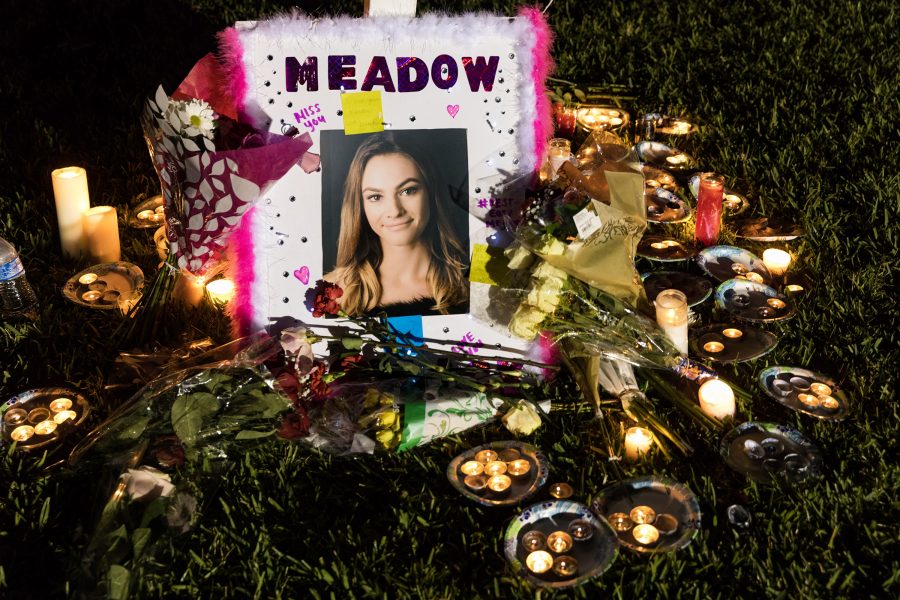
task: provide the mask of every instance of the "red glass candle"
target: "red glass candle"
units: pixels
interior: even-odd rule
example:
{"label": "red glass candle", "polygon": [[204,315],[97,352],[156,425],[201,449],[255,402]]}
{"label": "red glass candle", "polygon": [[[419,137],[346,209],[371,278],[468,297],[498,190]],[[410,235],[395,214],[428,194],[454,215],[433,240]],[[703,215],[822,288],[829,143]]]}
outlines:
{"label": "red glass candle", "polygon": [[724,183],[724,178],[720,175],[713,173],[703,173],[700,177],[698,200],[696,214],[695,239],[703,246],[715,245],[718,239],[723,207]]}
{"label": "red glass candle", "polygon": [[571,138],[574,134],[576,125],[576,108],[566,106],[561,103],[557,103],[554,107],[554,115],[556,123],[556,132],[559,137]]}

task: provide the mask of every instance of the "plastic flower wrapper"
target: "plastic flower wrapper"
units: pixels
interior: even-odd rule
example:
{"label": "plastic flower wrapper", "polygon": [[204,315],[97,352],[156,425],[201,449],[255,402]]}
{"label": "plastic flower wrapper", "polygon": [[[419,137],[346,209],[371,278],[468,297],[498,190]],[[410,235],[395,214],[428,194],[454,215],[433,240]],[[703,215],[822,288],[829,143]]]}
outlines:
{"label": "plastic flower wrapper", "polygon": [[634,262],[637,245],[646,227],[643,174],[634,154],[609,132],[594,132],[571,161],[563,163],[557,180],[545,185],[525,206],[519,221],[508,223],[519,245],[538,256],[547,263],[592,286],[600,289],[632,306],[647,302]]}
{"label": "plastic flower wrapper", "polygon": [[[233,461],[254,444],[275,439],[280,416],[291,406],[287,395],[281,392],[264,362],[278,356],[280,349],[273,340],[260,337],[243,341],[246,346],[233,359],[165,374],[142,389],[93,431],[73,450],[68,462],[78,475],[96,480],[99,518],[82,561],[83,594],[87,596],[125,598],[141,570],[148,567],[155,545],[187,531]],[[235,343],[225,349],[233,352]]]}

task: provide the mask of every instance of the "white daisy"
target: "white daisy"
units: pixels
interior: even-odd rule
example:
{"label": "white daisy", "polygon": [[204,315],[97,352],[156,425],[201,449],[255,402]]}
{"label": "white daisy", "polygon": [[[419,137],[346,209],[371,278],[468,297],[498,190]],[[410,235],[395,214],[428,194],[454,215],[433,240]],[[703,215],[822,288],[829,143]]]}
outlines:
{"label": "white daisy", "polygon": [[181,121],[184,125],[184,134],[191,137],[200,135],[208,139],[212,140],[214,134],[216,114],[212,109],[209,104],[204,101],[198,99],[194,99],[188,102],[179,103],[178,116]]}

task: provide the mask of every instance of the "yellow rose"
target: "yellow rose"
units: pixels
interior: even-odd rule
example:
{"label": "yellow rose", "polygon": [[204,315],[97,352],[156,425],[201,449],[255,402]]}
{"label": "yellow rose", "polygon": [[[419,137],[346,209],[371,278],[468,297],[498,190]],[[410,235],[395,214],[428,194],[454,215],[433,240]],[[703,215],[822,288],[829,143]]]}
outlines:
{"label": "yellow rose", "polygon": [[564,271],[544,261],[533,270],[531,277],[540,281],[552,279],[557,279],[564,283],[567,279],[569,275]]}
{"label": "yellow rose", "polygon": [[564,284],[563,280],[555,277],[536,281],[531,290],[527,298],[527,303],[546,313],[552,313],[556,308],[560,300],[560,293]]}
{"label": "yellow rose", "polygon": [[510,321],[509,328],[513,334],[527,340],[533,339],[537,334],[546,314],[537,308],[526,304],[521,304]]}
{"label": "yellow rose", "polygon": [[509,269],[522,269],[526,268],[532,264],[534,258],[533,254],[518,244],[510,245],[504,252],[505,257],[509,260],[507,265]]}
{"label": "yellow rose", "polygon": [[542,239],[542,244],[538,251],[539,254],[546,255],[561,255],[565,253],[566,249],[566,245],[551,235],[549,234],[545,234]]}
{"label": "yellow rose", "polygon": [[528,435],[535,431],[541,424],[541,417],[531,404],[520,399],[501,419],[505,427],[514,434],[519,435]]}

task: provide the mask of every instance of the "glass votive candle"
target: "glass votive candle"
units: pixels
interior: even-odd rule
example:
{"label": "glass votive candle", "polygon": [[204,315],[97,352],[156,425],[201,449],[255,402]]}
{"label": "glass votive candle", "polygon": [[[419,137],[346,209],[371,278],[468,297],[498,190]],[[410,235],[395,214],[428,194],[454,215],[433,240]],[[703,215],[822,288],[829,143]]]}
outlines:
{"label": "glass votive candle", "polygon": [[520,458],[521,454],[518,449],[514,448],[508,448],[501,450],[498,454],[498,460],[509,463],[509,462],[514,461]]}
{"label": "glass votive candle", "polygon": [[578,565],[577,560],[570,556],[565,555],[554,558],[552,569],[557,576],[565,578],[571,577],[577,573]]}
{"label": "glass votive candle", "polygon": [[525,459],[518,459],[507,463],[507,474],[513,477],[521,477],[529,473],[531,466],[530,462]]}
{"label": "glass votive candle", "polygon": [[733,391],[727,383],[718,379],[710,379],[703,383],[698,390],[698,397],[701,410],[708,416],[721,421],[722,420],[733,417],[736,409],[735,398]]}
{"label": "glass votive candle", "polygon": [[34,427],[35,434],[40,435],[48,435],[54,431],[57,427],[57,423],[50,419],[37,423]]}
{"label": "glass votive candle", "polygon": [[550,553],[544,550],[537,550],[527,555],[525,563],[528,569],[535,574],[541,574],[545,573],[551,569],[553,565],[553,558]]}
{"label": "glass votive candle", "polygon": [[474,459],[479,462],[483,463],[487,463],[495,461],[498,459],[498,453],[490,449],[480,450],[477,454],[476,452]]}
{"label": "glass votive candle", "polygon": [[522,545],[528,552],[544,549],[546,546],[547,537],[542,531],[532,530],[523,535],[521,542]]}
{"label": "glass votive candle", "polygon": [[72,400],[67,398],[58,398],[50,402],[49,407],[52,412],[56,413],[70,409],[72,406]]}
{"label": "glass votive candle", "polygon": [[622,532],[630,530],[634,524],[630,517],[626,513],[618,512],[608,515],[607,520],[610,524],[617,532]]}
{"label": "glass votive candle", "polygon": [[50,410],[44,407],[39,407],[31,410],[28,414],[28,421],[34,424],[44,421],[50,418]]}
{"label": "glass votive candle", "polygon": [[7,410],[4,416],[4,421],[8,424],[14,426],[21,424],[27,419],[27,413],[24,409],[18,408],[12,408]]}
{"label": "glass votive candle", "polygon": [[560,499],[570,498],[574,492],[572,486],[566,483],[561,482],[552,484],[549,489],[549,493],[553,498]]}
{"label": "glass votive candle", "polygon": [[102,295],[100,292],[92,290],[84,293],[81,297],[83,301],[92,303],[97,301]]}
{"label": "glass votive candle", "polygon": [[11,439],[16,442],[23,442],[28,440],[34,435],[35,431],[33,427],[29,425],[22,425],[15,428],[10,434]]}
{"label": "glass votive candle", "polygon": [[631,520],[636,524],[648,524],[653,523],[656,517],[656,512],[650,506],[641,505],[632,509],[629,514]]}
{"label": "glass votive candle", "polygon": [[568,532],[574,541],[584,541],[590,539],[592,536],[594,531],[593,526],[589,521],[581,519],[576,519],[571,522],[568,528]]}
{"label": "glass votive candle", "polygon": [[727,328],[722,331],[722,335],[728,338],[733,339],[737,339],[743,336],[743,332],[739,329],[735,328]]}
{"label": "glass votive candle", "polygon": [[648,524],[642,524],[635,526],[635,527],[632,533],[637,542],[644,545],[649,545],[655,543],[659,538],[659,531],[655,526]]}
{"label": "glass votive candle", "polygon": [[511,481],[510,477],[504,474],[498,474],[490,477],[487,482],[487,486],[493,493],[502,494],[508,492],[511,485]]}
{"label": "glass votive candle", "polygon": [[556,531],[547,536],[547,547],[553,552],[557,554],[561,554],[566,552],[571,549],[573,542],[572,537],[567,533],[563,531]]}
{"label": "glass votive candle", "polygon": [[669,535],[678,530],[678,520],[671,514],[664,513],[658,515],[655,520],[654,525],[662,536]]}
{"label": "glass votive candle", "polygon": [[87,273],[79,277],[78,282],[84,285],[88,285],[94,282],[98,279],[98,275],[94,273]]}
{"label": "glass votive candle", "polygon": [[464,478],[463,482],[466,487],[476,493],[482,492],[487,486],[488,478],[482,474],[476,475],[469,475]]}
{"label": "glass votive candle", "polygon": [[653,444],[654,439],[652,432],[648,429],[636,426],[626,429],[624,445],[626,459],[633,462],[649,452]]}
{"label": "glass votive candle", "polygon": [[484,469],[484,464],[480,462],[474,460],[470,460],[463,463],[460,467],[460,471],[465,475],[479,475],[483,473]]}
{"label": "glass votive candle", "polygon": [[53,421],[58,424],[61,424],[69,420],[74,420],[77,415],[75,411],[69,410],[64,410],[57,413],[53,415]]}
{"label": "glass votive candle", "polygon": [[507,470],[507,464],[502,461],[492,461],[484,465],[484,473],[490,477],[499,475],[503,475]]}
{"label": "glass votive candle", "polygon": [[791,262],[791,255],[783,250],[774,248],[770,248],[763,251],[762,259],[767,268],[774,276],[779,277],[785,274]]}
{"label": "glass votive candle", "polygon": [[815,382],[810,385],[810,391],[814,394],[818,396],[830,396],[832,392],[831,388],[827,385],[819,382]]}

